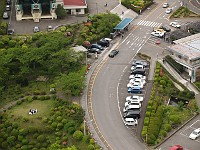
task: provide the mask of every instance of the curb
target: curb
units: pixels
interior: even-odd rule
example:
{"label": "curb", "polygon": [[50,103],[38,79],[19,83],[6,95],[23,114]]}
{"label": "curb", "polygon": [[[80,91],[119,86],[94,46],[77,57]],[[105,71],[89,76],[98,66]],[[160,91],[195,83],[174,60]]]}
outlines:
{"label": "curb", "polygon": [[156,149],[157,148],[167,140],[181,129],[189,122],[199,115],[197,112],[195,115],[183,124],[176,130],[172,133],[160,143],[153,148]]}

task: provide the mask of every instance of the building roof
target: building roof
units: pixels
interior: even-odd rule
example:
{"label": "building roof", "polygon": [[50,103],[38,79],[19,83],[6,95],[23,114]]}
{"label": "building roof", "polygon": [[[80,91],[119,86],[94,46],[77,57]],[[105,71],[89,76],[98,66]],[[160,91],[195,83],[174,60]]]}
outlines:
{"label": "building roof", "polygon": [[127,18],[123,19],[114,29],[117,30],[123,30],[128,24],[132,22],[133,18]]}
{"label": "building roof", "polygon": [[181,55],[185,57],[187,57],[191,60],[194,60],[200,58],[200,33],[199,33],[197,34],[184,38],[174,41],[172,41],[176,44],[172,46],[169,46],[169,48],[170,50],[180,54]]}
{"label": "building roof", "polygon": [[86,1],[84,0],[63,0],[65,6],[66,5],[79,6],[85,6],[86,5]]}

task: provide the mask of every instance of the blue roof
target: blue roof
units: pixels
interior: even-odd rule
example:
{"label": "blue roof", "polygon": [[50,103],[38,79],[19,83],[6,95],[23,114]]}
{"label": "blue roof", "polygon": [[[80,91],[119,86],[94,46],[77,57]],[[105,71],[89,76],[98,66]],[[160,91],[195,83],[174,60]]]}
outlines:
{"label": "blue roof", "polygon": [[132,23],[133,18],[126,18],[124,19],[113,29],[118,30],[123,30],[131,21]]}

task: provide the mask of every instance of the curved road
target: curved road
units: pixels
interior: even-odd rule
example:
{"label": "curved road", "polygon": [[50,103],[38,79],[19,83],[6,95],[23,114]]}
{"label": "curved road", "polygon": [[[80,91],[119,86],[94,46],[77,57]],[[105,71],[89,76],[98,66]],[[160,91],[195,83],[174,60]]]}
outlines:
{"label": "curved road", "polygon": [[[134,135],[133,130],[127,128],[124,124],[122,119],[121,110],[123,108],[124,102],[123,96],[127,95],[127,87],[120,88],[122,84],[126,85],[128,78],[124,78],[124,74],[130,70],[130,63],[133,59],[137,52],[142,49],[144,45],[148,40],[151,32],[153,28],[152,25],[156,25],[169,24],[169,15],[165,13],[165,9],[162,8],[162,4],[160,4],[145,17],[141,16],[134,20],[135,27],[129,35],[125,35],[124,39],[122,39],[118,48],[120,52],[116,57],[112,58],[106,57],[103,64],[101,65],[93,78],[94,82],[92,83],[90,92],[91,92],[89,99],[91,100],[90,105],[94,119],[94,124],[98,126],[97,128],[101,133],[101,135],[105,141],[104,141],[109,149],[118,150],[143,150],[147,149],[144,143],[141,143]],[[173,8],[173,10],[177,9],[181,5],[172,1],[169,6]],[[143,114],[146,108],[142,108]],[[151,51],[151,49],[148,50]]]}

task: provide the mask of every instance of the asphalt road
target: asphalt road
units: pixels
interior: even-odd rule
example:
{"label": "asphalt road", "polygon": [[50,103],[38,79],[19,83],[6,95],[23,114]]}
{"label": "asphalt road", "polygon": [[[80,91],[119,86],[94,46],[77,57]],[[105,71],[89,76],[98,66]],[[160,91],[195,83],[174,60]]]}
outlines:
{"label": "asphalt road", "polygon": [[200,117],[199,115],[187,124],[180,130],[173,135],[172,137],[167,140],[156,149],[161,150],[169,150],[171,146],[178,144],[183,146],[184,150],[199,150],[200,141],[200,137],[195,140],[193,140],[189,139],[190,132],[191,134],[192,132],[192,131],[200,127]]}
{"label": "asphalt road", "polygon": [[[128,77],[130,68],[130,64],[138,51],[148,54],[152,57],[151,62],[149,77],[150,82],[144,90],[145,102],[142,108],[142,115],[141,121],[145,117],[145,111],[151,90],[151,81],[153,78],[153,72],[155,65],[156,60],[164,55],[163,50],[170,43],[166,43],[160,38],[161,44],[156,46],[155,42],[159,39],[150,36],[151,31],[155,28],[160,26],[164,24],[169,24],[171,20],[168,19],[170,15],[165,13],[165,9],[162,7],[162,3],[159,4],[154,7],[150,8],[148,14],[141,14],[138,18],[134,20],[131,26],[135,27],[128,32],[130,33],[126,33],[123,39],[121,39],[118,49],[120,51],[118,55],[114,58],[109,58],[102,67],[95,77],[95,81],[92,87],[92,102],[93,114],[95,118],[95,122],[98,126],[98,128],[106,141],[110,144],[111,149],[118,150],[124,149],[141,150],[147,149],[144,143],[140,142],[136,136],[141,140],[140,135],[140,130],[141,132],[143,122],[139,121],[138,129],[133,128],[133,130],[128,129],[124,126],[123,121],[122,114],[121,110],[123,109],[125,97],[128,95],[126,85],[128,81]],[[169,2],[170,6],[175,11],[180,5],[178,1],[175,2],[171,0],[167,2]],[[182,24],[185,24],[183,20]]]}

